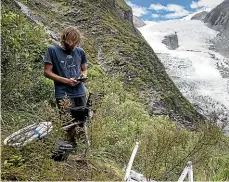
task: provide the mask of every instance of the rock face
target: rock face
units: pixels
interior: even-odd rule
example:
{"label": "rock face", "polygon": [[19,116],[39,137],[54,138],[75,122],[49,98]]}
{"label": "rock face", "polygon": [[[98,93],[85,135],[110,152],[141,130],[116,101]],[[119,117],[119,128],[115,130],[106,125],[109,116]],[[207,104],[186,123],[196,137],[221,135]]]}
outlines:
{"label": "rock face", "polygon": [[122,18],[125,18],[123,19],[127,20],[132,23],[133,21],[133,16],[132,9],[129,7],[125,5],[127,4],[122,3],[124,4],[120,4],[121,2],[122,1],[111,0],[114,2],[115,6],[114,8],[118,10]]}
{"label": "rock face", "polygon": [[164,40],[163,38],[162,43],[166,45],[168,49],[172,50],[176,50],[179,46],[178,41],[178,37],[176,33],[174,34],[172,34],[164,37]]}
{"label": "rock face", "polygon": [[190,19],[192,20],[204,20],[204,19],[208,13],[207,11],[202,11],[204,12],[201,12],[195,15]]}
{"label": "rock face", "polygon": [[204,22],[206,23],[212,28],[218,31],[220,31],[225,30],[229,28],[229,0],[225,0],[224,2],[219,5],[206,15]]}
{"label": "rock face", "polygon": [[133,22],[135,27],[138,28],[142,27],[146,25],[144,22],[145,21],[142,21],[139,17],[135,16],[133,16]]}
{"label": "rock face", "polygon": [[227,30],[229,29],[225,30],[218,35],[215,39],[214,42],[215,42],[214,49],[218,52],[227,57],[229,57],[229,30]]}
{"label": "rock face", "polygon": [[208,24],[209,27],[220,32],[214,41],[215,45],[213,48],[224,56],[229,57],[229,15],[229,0],[225,0],[224,2],[219,5],[210,12],[207,15],[204,20],[204,22]]}

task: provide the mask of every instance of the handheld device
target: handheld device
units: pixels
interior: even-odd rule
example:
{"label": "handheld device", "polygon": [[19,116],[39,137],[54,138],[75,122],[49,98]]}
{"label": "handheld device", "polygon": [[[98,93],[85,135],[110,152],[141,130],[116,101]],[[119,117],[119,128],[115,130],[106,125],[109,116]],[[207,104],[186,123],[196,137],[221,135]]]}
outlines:
{"label": "handheld device", "polygon": [[85,81],[89,78],[87,77],[83,77],[85,78],[80,77],[75,80],[80,81]]}

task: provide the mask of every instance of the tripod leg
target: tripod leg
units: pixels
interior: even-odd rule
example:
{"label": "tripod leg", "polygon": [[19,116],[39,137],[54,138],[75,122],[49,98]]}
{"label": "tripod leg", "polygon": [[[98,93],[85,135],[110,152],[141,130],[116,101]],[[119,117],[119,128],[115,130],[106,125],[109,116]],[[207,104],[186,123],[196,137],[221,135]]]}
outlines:
{"label": "tripod leg", "polygon": [[86,140],[88,147],[89,152],[90,150],[90,142],[88,134],[88,129],[86,123],[86,122],[82,125],[84,125],[84,128]]}
{"label": "tripod leg", "polygon": [[76,147],[76,141],[75,137],[76,133],[76,129],[74,126],[70,128],[67,130],[67,140],[71,143],[73,147]]}

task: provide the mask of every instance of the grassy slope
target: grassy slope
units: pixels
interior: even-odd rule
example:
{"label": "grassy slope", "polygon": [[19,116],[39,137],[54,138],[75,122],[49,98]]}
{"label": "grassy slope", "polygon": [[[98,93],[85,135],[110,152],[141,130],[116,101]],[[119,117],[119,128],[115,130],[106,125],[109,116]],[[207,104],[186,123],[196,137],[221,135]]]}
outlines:
{"label": "grassy slope", "polygon": [[[96,17],[104,7],[99,3],[96,11],[90,1],[77,1],[79,9],[83,7],[85,11],[80,11],[74,21],[81,21],[81,29],[85,30],[86,39],[83,46],[87,52],[90,60],[89,71],[91,80],[87,85],[93,93],[103,92],[104,98],[99,100],[95,105],[96,113],[90,128],[90,134],[92,145],[92,151],[81,161],[78,154],[74,152],[66,163],[56,163],[50,160],[50,150],[57,137],[61,137],[61,131],[57,128],[50,139],[44,142],[35,142],[25,147],[18,149],[1,145],[2,156],[2,179],[9,180],[121,180],[123,176],[121,169],[127,162],[135,141],[141,141],[141,145],[133,168],[140,171],[146,176],[158,180],[177,180],[187,160],[192,160],[195,164],[194,172],[199,180],[217,179],[222,180],[228,179],[227,172],[228,157],[223,156],[227,149],[226,141],[216,127],[201,128],[199,133],[193,133],[182,130],[177,130],[173,123],[165,117],[150,117],[138,99],[138,93],[135,89],[139,89],[143,85],[147,88],[148,79],[143,82],[141,77],[138,83],[135,77],[133,82],[128,83],[125,79],[106,76],[98,64],[97,59],[97,47],[102,43],[105,60],[111,64],[105,68],[112,70],[119,70],[115,65],[119,64],[119,68],[126,64],[132,70],[131,75],[138,76],[138,72],[134,70],[137,63],[133,63],[132,47],[141,44],[147,46],[134,32],[127,33],[121,32],[125,39],[118,37],[114,38],[107,27],[109,22],[115,21],[109,25],[112,29],[117,28],[118,31],[133,30],[132,26],[121,20],[118,27],[115,12],[111,11],[108,15],[108,11],[104,10],[107,16],[100,20]],[[44,32],[41,28],[29,22],[13,5],[4,13],[3,24],[3,79],[2,85],[3,93],[3,102],[2,138],[30,123],[44,121],[53,121],[55,128],[59,122],[58,112],[53,106],[52,83],[42,77],[42,64],[38,62],[46,47]],[[56,13],[42,7],[43,16],[58,17],[61,12]],[[119,45],[124,51],[122,56],[111,53],[114,47]],[[56,4],[65,10],[63,13],[69,14],[67,3],[60,2]],[[90,11],[96,15],[82,22]],[[99,26],[95,30],[95,36],[90,32],[97,22]],[[65,16],[60,16],[58,21],[66,21]],[[150,48],[149,53],[149,60],[154,54]],[[54,27],[60,24],[48,21]],[[160,88],[160,81],[154,83]],[[11,1],[4,1],[9,5]],[[212,173],[217,169],[218,173]],[[127,83],[132,86],[126,87]],[[38,11],[34,6],[34,11]],[[9,50],[14,50],[10,54]],[[100,38],[103,34],[104,39]]]}
{"label": "grassy slope", "polygon": [[[89,68],[92,71],[89,71],[90,76],[95,77],[101,76],[102,70],[107,74],[112,75],[117,75],[122,77],[126,88],[130,90],[137,89],[138,97],[141,97],[141,101],[145,103],[150,113],[154,113],[154,109],[148,105],[151,101],[159,103],[166,110],[164,113],[168,114],[171,109],[183,117],[182,120],[187,120],[186,127],[193,128],[193,124],[199,121],[201,117],[195,110],[191,104],[185,99],[167,75],[163,66],[151,48],[130,22],[121,17],[122,12],[131,11],[124,1],[120,0],[116,2],[116,5],[111,4],[112,0],[95,1],[86,0],[88,1],[76,0],[70,3],[64,0],[54,1],[44,1],[46,2],[40,1],[39,5],[34,3],[37,1],[27,1],[27,5],[33,10],[34,14],[39,15],[42,22],[52,30],[58,31],[65,25],[76,25],[83,33],[85,37],[85,41],[82,45],[86,52],[90,61]],[[97,60],[98,49],[101,49],[103,58],[102,63]],[[53,9],[48,8],[52,3]]]}

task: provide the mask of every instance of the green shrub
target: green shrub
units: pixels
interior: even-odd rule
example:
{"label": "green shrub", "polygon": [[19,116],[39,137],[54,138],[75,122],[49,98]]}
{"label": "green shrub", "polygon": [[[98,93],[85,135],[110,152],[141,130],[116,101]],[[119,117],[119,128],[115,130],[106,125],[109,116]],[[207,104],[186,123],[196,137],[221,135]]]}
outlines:
{"label": "green shrub", "polygon": [[[139,140],[140,144],[139,150],[135,160],[133,168],[143,173],[147,178],[157,180],[177,180],[188,161],[192,161],[194,166],[195,180],[207,180],[210,178],[201,174],[200,171],[206,168],[214,156],[218,156],[226,151],[223,147],[228,142],[224,141],[224,142],[221,141],[224,137],[220,130],[216,126],[208,125],[199,126],[199,132],[190,132],[186,130],[178,130],[175,125],[165,117],[150,117],[144,109],[144,106],[135,100],[134,96],[123,89],[121,82],[119,82],[111,79],[103,82],[103,87],[97,87],[97,92],[101,91],[102,89],[105,94],[104,98],[97,109],[92,124],[90,132],[93,149],[93,156],[96,156],[102,159],[107,158],[116,161],[121,168],[126,165],[130,156],[135,142]],[[207,174],[211,174],[211,169],[207,169]],[[90,87],[95,89],[91,83]],[[212,175],[210,179],[214,179]],[[99,85],[96,81],[95,84]]]}
{"label": "green shrub", "polygon": [[[21,100],[25,100],[29,102],[36,102],[41,100],[41,97],[46,97],[43,99],[49,99],[52,95],[52,85],[51,85],[40,78],[43,75],[42,70],[42,64],[41,62],[44,51],[47,46],[45,39],[46,35],[43,29],[39,26],[29,23],[27,19],[22,15],[18,13],[8,9],[2,9],[2,65],[1,69],[2,73],[2,98],[3,107],[21,107]],[[50,92],[40,92],[39,87],[41,84]]]}

